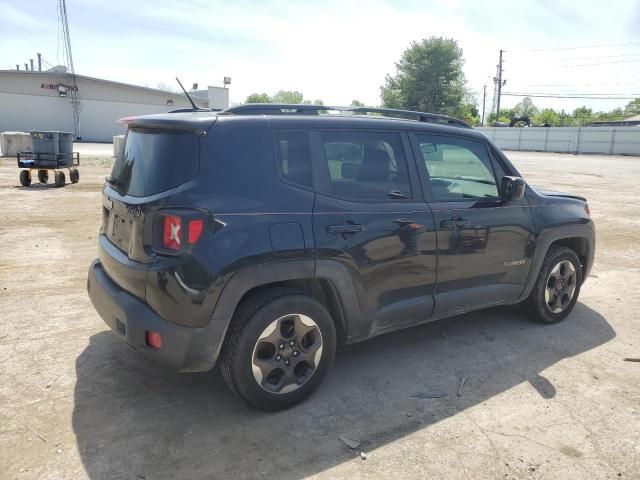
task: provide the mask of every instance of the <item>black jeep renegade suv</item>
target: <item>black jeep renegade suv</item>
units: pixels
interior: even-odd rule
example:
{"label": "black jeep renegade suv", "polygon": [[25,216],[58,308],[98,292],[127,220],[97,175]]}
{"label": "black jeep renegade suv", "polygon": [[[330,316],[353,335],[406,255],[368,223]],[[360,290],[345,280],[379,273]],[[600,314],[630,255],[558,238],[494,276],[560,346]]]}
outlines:
{"label": "black jeep renegade suv", "polygon": [[180,371],[209,371],[217,362],[229,386],[247,403],[265,410],[280,410],[302,401],[319,385],[333,361],[336,345],[360,341],[378,334],[490,306],[522,303],[533,317],[548,324],[560,321],[571,312],[594,258],[594,228],[585,198],[536,190],[526,184],[504,154],[483,135],[457,119],[424,113],[361,108],[336,113],[328,107],[297,105],[246,105],[219,112],[183,112],[129,118],[125,145],[102,192],[103,216],[99,242],[99,258],[89,267],[88,290],[93,304],[106,323],[130,345]]}

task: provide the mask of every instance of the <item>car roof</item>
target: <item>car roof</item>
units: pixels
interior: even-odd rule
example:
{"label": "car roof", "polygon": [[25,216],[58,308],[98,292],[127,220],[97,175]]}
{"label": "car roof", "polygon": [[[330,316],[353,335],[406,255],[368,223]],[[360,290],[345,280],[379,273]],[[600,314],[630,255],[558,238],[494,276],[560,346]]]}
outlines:
{"label": "car roof", "polygon": [[482,132],[467,127],[380,116],[362,115],[328,114],[315,115],[301,114],[286,114],[264,115],[244,114],[240,115],[231,113],[206,111],[195,111],[157,114],[123,118],[119,121],[126,124],[130,127],[180,129],[191,130],[199,133],[203,133],[213,126],[216,122],[245,124],[265,122],[274,128],[309,128],[389,130],[408,131],[460,136],[483,140],[487,138]]}

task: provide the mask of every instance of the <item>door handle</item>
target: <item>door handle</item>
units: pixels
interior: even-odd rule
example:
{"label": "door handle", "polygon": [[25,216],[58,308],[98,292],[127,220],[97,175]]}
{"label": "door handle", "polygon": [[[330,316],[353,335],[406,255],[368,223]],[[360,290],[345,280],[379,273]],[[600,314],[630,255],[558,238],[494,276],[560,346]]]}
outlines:
{"label": "door handle", "polygon": [[341,224],[339,225],[330,225],[326,228],[328,233],[345,235],[346,234],[353,234],[358,233],[364,231],[364,225],[356,224]]}
{"label": "door handle", "polygon": [[470,225],[470,221],[466,219],[463,219],[459,217],[455,218],[455,217],[450,220],[444,220],[440,222],[440,226],[443,228],[450,229],[454,229],[460,227],[465,227]]}

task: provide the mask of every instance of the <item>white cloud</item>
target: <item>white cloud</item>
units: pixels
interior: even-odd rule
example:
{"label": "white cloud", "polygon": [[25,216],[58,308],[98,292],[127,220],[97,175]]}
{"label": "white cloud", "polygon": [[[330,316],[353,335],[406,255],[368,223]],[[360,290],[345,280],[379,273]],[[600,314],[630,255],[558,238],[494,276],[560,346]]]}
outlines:
{"label": "white cloud", "polygon": [[[163,0],[135,2],[87,0],[68,4],[76,69],[80,73],[133,83],[154,85],[160,81],[169,83],[177,73],[185,83],[220,84],[223,76],[232,76],[231,99],[240,102],[251,92],[273,92],[281,88],[301,90],[308,99],[322,98],[326,103],[344,104],[356,99],[372,104],[379,104],[379,87],[409,43],[431,35],[441,35],[457,39],[465,52],[466,64],[465,71],[471,87],[480,94],[483,83],[494,73],[499,49],[505,48],[507,89],[533,89],[529,84],[565,84],[575,91],[626,92],[640,93],[640,77],[633,77],[639,63],[626,63],[587,67],[564,67],[565,64],[591,63],[573,57],[599,54],[597,49],[561,51],[552,54],[532,53],[528,49],[631,42],[639,39],[632,37],[634,0],[611,2],[604,8],[602,2],[593,0],[577,3],[566,0],[519,2],[445,0],[392,2],[382,0],[293,2],[281,0],[224,2],[199,0],[178,2]],[[56,40],[55,7],[49,2],[29,2],[30,11],[21,3],[1,4],[2,12],[28,25],[45,27],[41,33],[32,32],[27,39],[3,34],[3,52],[12,52],[16,59],[5,56],[8,69],[41,48],[48,61],[55,57]],[[569,109],[589,101],[535,100],[538,105]],[[640,53],[640,45],[602,49],[602,56]],[[626,102],[594,102],[594,108],[609,108]],[[536,87],[542,91],[562,91],[561,87]],[[583,83],[624,83],[630,85],[587,85]],[[517,98],[505,98],[502,104],[513,105]],[[625,61],[639,57],[619,57]]]}

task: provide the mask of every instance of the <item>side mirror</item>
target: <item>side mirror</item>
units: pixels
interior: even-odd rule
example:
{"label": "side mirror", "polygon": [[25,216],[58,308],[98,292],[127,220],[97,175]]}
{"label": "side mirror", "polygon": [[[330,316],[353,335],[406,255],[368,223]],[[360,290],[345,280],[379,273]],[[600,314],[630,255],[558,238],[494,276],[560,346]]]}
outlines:
{"label": "side mirror", "polygon": [[522,199],[524,197],[526,184],[523,178],[519,177],[509,176],[504,176],[501,181],[501,199],[505,202],[509,202]]}
{"label": "side mirror", "polygon": [[341,174],[343,179],[355,180],[357,177],[360,168],[360,164],[347,162],[343,162],[341,166]]}
{"label": "side mirror", "polygon": [[438,151],[437,145],[433,143],[423,143],[425,144],[420,144],[420,148],[423,154],[430,154],[434,153]]}

